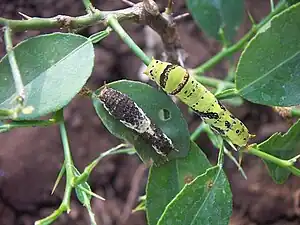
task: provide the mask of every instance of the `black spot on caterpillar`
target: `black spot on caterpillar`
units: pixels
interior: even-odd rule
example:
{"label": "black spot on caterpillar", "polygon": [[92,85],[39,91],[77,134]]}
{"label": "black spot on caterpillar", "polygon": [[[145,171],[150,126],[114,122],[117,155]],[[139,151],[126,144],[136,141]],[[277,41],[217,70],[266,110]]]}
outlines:
{"label": "black spot on caterpillar", "polygon": [[107,112],[116,119],[122,123],[128,128],[134,131],[147,142],[151,145],[154,150],[166,160],[168,160],[167,155],[173,150],[178,151],[174,146],[170,138],[158,127],[151,121],[143,111],[129,96],[118,91],[112,88],[104,87],[99,94],[99,98]]}
{"label": "black spot on caterpillar", "polygon": [[195,109],[193,109],[197,114],[203,118],[214,119],[219,119],[219,115],[217,113],[211,112],[201,112]]}
{"label": "black spot on caterpillar", "polygon": [[223,135],[225,134],[225,131],[213,125],[210,125],[213,131],[214,131],[218,134]]}
{"label": "black spot on caterpillar", "polygon": [[208,91],[205,87],[192,77],[185,68],[165,62],[157,61],[159,60],[152,59],[147,69],[144,73],[161,86],[163,90],[169,94],[178,96],[177,97],[182,101],[189,106],[208,124],[213,128],[213,130],[223,136],[227,140],[240,147],[245,146],[251,136],[248,131],[247,127],[230,113],[215,97],[212,93]]}
{"label": "black spot on caterpillar", "polygon": [[225,125],[229,130],[231,126],[230,122],[226,121],[225,120]]}

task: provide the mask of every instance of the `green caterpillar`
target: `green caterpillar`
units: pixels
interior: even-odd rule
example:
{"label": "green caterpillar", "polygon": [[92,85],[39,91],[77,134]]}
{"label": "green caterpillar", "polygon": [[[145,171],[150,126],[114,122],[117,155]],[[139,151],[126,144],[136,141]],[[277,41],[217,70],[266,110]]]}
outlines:
{"label": "green caterpillar", "polygon": [[153,58],[144,73],[154,81],[168,94],[175,95],[183,102],[189,106],[217,133],[224,137],[224,139],[228,140],[235,145],[241,147],[246,146],[251,135],[248,131],[247,127],[239,120],[232,115],[216,98],[213,94],[209,91],[192,76],[191,77],[185,68],[169,63],[160,61]]}

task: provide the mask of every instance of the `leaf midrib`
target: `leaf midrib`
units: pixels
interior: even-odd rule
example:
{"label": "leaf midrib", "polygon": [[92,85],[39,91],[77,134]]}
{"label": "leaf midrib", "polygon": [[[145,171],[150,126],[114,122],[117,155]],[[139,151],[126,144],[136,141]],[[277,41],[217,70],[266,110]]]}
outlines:
{"label": "leaf midrib", "polygon": [[[199,213],[202,209],[208,199],[212,192],[214,188],[213,189],[212,187],[211,191],[209,191],[200,207],[197,212],[194,216],[193,220],[191,221],[191,225],[193,225]],[[220,173],[222,169],[220,167],[218,171],[219,172],[215,175],[214,184],[213,182],[213,187],[214,187],[216,182],[217,182],[217,180],[219,177]]]}
{"label": "leaf midrib", "polygon": [[243,91],[245,95],[246,94],[248,93],[245,90],[249,88],[269,75],[276,70],[282,66],[287,63],[294,58],[300,53],[300,50],[298,51],[294,54],[274,67],[266,73],[262,75],[262,76],[255,80],[250,83],[242,88],[238,90],[238,93],[242,94]]}
{"label": "leaf midrib", "polygon": [[[90,43],[89,39],[88,39],[82,43],[67,54],[63,57],[61,58],[53,64],[47,68],[43,69],[45,70],[33,77],[35,78],[31,80],[31,81],[25,84],[25,88],[31,84],[37,79],[41,76],[40,75],[45,73],[53,67],[59,64],[69,57],[71,55],[83,47],[87,44]],[[14,95],[16,95],[16,92],[9,97],[5,99],[0,103],[0,105],[6,104],[6,102],[13,98]],[[82,37],[80,38],[85,38],[83,37]]]}

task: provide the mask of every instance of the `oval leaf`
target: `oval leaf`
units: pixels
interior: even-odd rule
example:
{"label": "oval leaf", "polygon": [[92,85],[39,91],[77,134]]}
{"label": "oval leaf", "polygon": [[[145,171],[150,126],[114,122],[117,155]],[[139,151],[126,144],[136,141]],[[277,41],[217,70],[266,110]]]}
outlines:
{"label": "oval leaf", "polygon": [[241,24],[243,18],[244,4],[244,0],[216,0],[212,1],[202,0],[186,0],[187,5],[196,23],[199,27],[203,29],[206,34],[219,40],[221,40],[220,34],[219,32],[222,27],[226,40],[232,41],[240,24]]}
{"label": "oval leaf", "polygon": [[167,207],[163,215],[157,225],[173,224],[171,225],[205,225],[209,224],[220,225],[228,225],[232,210],[232,196],[229,184],[224,173],[220,167],[209,168],[204,174],[199,176],[191,183],[186,185],[182,190]]}
{"label": "oval leaf", "polygon": [[[163,167],[152,167],[149,175],[147,187],[147,193],[146,208],[148,224],[151,225],[156,225],[159,219],[164,220],[177,214],[181,214],[180,206],[177,211],[173,211],[170,215],[166,208],[169,203],[175,201],[175,197],[185,185],[187,183],[193,184],[197,180],[196,177],[204,173],[207,169],[212,167],[205,155],[194,142],[191,142],[189,154],[186,158],[172,161],[168,163]],[[218,180],[221,176],[222,186],[221,188],[219,184],[213,189],[222,192],[226,192],[226,198],[221,199],[227,203],[226,207],[218,200],[216,204],[221,204],[218,206],[214,205],[215,209],[220,209],[220,215],[224,216],[224,218],[216,217],[216,220],[229,221],[229,217],[231,212],[231,195],[228,182],[223,172],[218,175]],[[189,201],[192,204],[198,205],[199,196],[196,199],[194,195],[185,194],[185,200]],[[200,185],[198,187],[198,182],[192,187],[198,189],[198,195],[206,195],[205,193]],[[165,224],[180,225],[185,224],[182,220],[178,220],[167,223],[160,222],[160,224]],[[206,211],[208,217],[213,212]],[[167,214],[161,218],[162,215],[165,210]],[[189,215],[192,217],[197,216],[196,213],[193,215]],[[204,209],[208,209],[206,203]],[[205,223],[208,224],[216,224],[214,223]],[[210,200],[207,204],[211,204]],[[178,204],[181,204],[181,199]],[[182,219],[186,218],[183,215]]]}
{"label": "oval leaf", "polygon": [[[35,110],[30,114],[19,114],[18,119],[30,119],[42,116],[51,112],[57,111],[69,103],[72,98],[77,94],[90,76],[92,71],[94,60],[94,55],[93,46],[90,40],[80,35],[60,33],[56,33],[48,35],[42,35],[28,39],[17,45],[14,49],[16,59],[23,81],[25,87],[26,101],[26,106],[33,106]],[[0,61],[0,108],[11,108],[11,104],[16,97],[14,81],[12,77],[10,65],[6,56]]]}
{"label": "oval leaf", "polygon": [[252,102],[266,105],[279,106],[288,106],[300,104],[300,94],[299,90],[300,84],[300,44],[299,40],[300,34],[300,22],[299,18],[300,10],[300,4],[296,4],[273,18],[250,42],[242,54],[237,68],[236,77],[236,88],[241,96]]}
{"label": "oval leaf", "polygon": [[[188,154],[189,146],[189,133],[187,124],[176,104],[163,92],[153,88],[148,85],[138,82],[122,80],[106,85],[128,95],[146,114],[173,142],[175,148],[179,150],[179,152],[171,152],[168,156],[169,160],[180,157],[184,157]],[[99,93],[103,87],[99,88],[93,96],[93,104],[98,115],[108,130],[117,137],[128,141],[134,145],[137,152],[143,161],[146,162],[151,159],[158,165],[162,163],[162,157],[155,152],[151,145],[142,139],[137,133],[126,127],[119,121],[113,118],[106,110],[98,98]],[[163,120],[163,112],[167,113],[168,118]]]}
{"label": "oval leaf", "polygon": [[[284,134],[276,133],[272,135],[269,139],[258,145],[259,150],[268,153],[281,159],[288,160],[300,154],[300,149],[299,151],[300,143],[300,119],[298,122],[293,125],[288,131],[288,132]],[[277,183],[284,183],[288,178],[291,172],[290,171],[271,162],[264,160],[264,161],[268,168],[270,174],[273,180]]]}

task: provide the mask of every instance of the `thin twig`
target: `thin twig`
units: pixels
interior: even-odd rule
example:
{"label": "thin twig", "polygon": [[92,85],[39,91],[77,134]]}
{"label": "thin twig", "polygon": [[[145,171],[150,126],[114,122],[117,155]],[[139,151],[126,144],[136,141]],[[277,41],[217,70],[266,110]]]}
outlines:
{"label": "thin twig", "polygon": [[10,64],[13,77],[15,84],[16,91],[19,99],[18,99],[21,104],[24,102],[25,98],[25,90],[23,82],[21,76],[21,74],[18,67],[14,52],[13,47],[11,36],[11,30],[9,27],[5,27],[5,32],[4,37],[8,59]]}
{"label": "thin twig", "polygon": [[275,7],[274,1],[272,0],[270,0],[270,4],[271,12],[273,12]]}
{"label": "thin twig", "polygon": [[148,167],[144,164],[140,164],[133,177],[131,184],[131,189],[127,198],[127,200],[124,209],[119,218],[120,220],[120,224],[126,224],[127,221],[129,217],[130,216],[135,203],[136,203],[137,198],[139,195],[140,182],[144,175],[144,173],[147,168]]}
{"label": "thin twig", "polygon": [[113,16],[118,21],[130,20],[144,25],[148,25],[160,35],[165,48],[166,60],[170,62],[183,65],[184,51],[181,45],[177,29],[172,16],[167,17],[160,14],[157,4],[152,0],[145,0],[127,8],[113,11],[101,11],[96,8],[93,12],[86,15],[75,17],[64,15],[60,15],[49,18],[40,18],[36,17],[26,20],[17,20],[7,19],[0,17],[0,25],[7,26],[16,31],[35,30],[39,30],[51,28],[65,28],[69,30],[73,30],[80,29],[97,24],[102,24],[107,25],[107,18]]}
{"label": "thin twig", "polygon": [[250,147],[244,152],[246,153],[254,155],[259,157],[260,158],[271,162],[274,163],[279,166],[287,169],[292,173],[297,176],[300,176],[300,169],[299,169],[294,166],[294,162],[291,162],[291,161],[278,158],[265,152],[261,151],[256,147]]}
{"label": "thin twig", "polygon": [[120,37],[128,46],[128,47],[132,49],[135,54],[147,65],[149,64],[151,60],[135,43],[122,27],[119,23],[117,19],[114,17],[112,16],[108,18],[108,23],[112,28]]}
{"label": "thin twig", "polygon": [[83,3],[86,9],[86,12],[88,13],[92,13],[96,10],[95,9],[90,1],[91,0],[82,0]]}
{"label": "thin twig", "polygon": [[64,123],[63,110],[62,108],[61,110],[57,112],[58,117],[60,121],[62,121],[59,125],[62,142],[63,146],[64,154],[65,161],[64,164],[66,168],[66,185],[63,200],[60,205],[59,208],[47,217],[38,221],[35,222],[35,225],[44,225],[53,223],[61,214],[65,212],[69,213],[70,211],[70,203],[72,190],[73,188],[71,184],[73,179],[74,179],[73,169],[72,168],[74,167],[70,149],[66,128]]}
{"label": "thin twig", "polygon": [[80,184],[86,181],[95,167],[97,166],[100,161],[100,160],[109,155],[118,154],[127,153],[133,150],[132,148],[120,149],[128,146],[124,144],[120,144],[120,145],[114,147],[105,152],[101,153],[99,157],[98,157],[94,160],[87,166],[85,167],[84,172],[73,180],[72,185],[73,186],[79,185]]}

